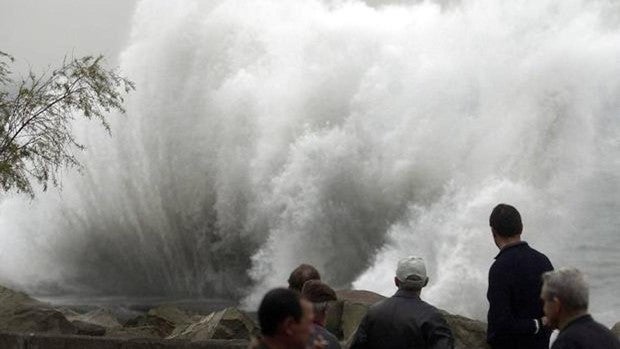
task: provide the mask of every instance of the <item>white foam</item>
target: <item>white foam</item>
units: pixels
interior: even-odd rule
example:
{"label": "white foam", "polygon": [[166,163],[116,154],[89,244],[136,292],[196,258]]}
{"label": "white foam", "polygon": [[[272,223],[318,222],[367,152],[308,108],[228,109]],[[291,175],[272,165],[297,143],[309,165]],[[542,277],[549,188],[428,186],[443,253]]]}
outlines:
{"label": "white foam", "polygon": [[[490,240],[487,221],[491,208],[501,200],[518,205],[526,222],[526,238],[560,265],[571,262],[594,272],[595,262],[572,257],[584,240],[591,244],[581,253],[613,258],[597,249],[617,240],[613,227],[620,188],[618,172],[620,82],[620,32],[617,5],[601,1],[554,0],[501,2],[486,0],[455,2],[380,2],[289,0],[186,1],[144,0],[138,6],[129,47],[122,55],[122,68],[139,86],[128,102],[128,117],[114,121],[112,140],[91,129],[92,125],[77,125],[89,146],[85,176],[67,175],[63,193],[42,194],[32,206],[14,198],[2,202],[0,275],[24,287],[41,288],[42,283],[106,293],[135,294],[234,295],[251,307],[267,288],[283,284],[292,267],[302,262],[314,263],[334,287],[356,286],[390,294],[394,262],[402,255],[420,254],[428,260],[432,282],[424,297],[443,308],[481,318],[485,311],[486,272],[496,251]],[[615,279],[592,294],[610,301],[619,280]]]}

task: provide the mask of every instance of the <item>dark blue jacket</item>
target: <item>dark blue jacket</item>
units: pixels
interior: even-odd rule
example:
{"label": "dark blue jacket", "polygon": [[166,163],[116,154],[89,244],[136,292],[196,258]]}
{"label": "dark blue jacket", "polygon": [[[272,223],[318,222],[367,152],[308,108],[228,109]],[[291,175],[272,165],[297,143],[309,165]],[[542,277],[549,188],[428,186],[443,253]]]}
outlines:
{"label": "dark blue jacket", "polygon": [[438,310],[420,299],[416,293],[403,290],[399,290],[395,295],[371,306],[358,328],[350,348],[351,349],[454,349],[454,342],[452,332],[446,321]]}
{"label": "dark blue jacket", "polygon": [[537,331],[535,320],[543,317],[543,303],[540,298],[540,293],[542,285],[542,273],[553,270],[552,264],[546,256],[530,247],[525,241],[506,247],[500,251],[489,271],[489,283],[487,295],[489,303],[487,340],[493,349],[547,349],[549,345],[550,330],[542,328]]}
{"label": "dark blue jacket", "polygon": [[576,319],[570,323],[561,331],[551,349],[587,349],[591,348],[602,349],[620,349],[620,342],[616,336],[609,329],[593,320],[590,315],[585,315]]}

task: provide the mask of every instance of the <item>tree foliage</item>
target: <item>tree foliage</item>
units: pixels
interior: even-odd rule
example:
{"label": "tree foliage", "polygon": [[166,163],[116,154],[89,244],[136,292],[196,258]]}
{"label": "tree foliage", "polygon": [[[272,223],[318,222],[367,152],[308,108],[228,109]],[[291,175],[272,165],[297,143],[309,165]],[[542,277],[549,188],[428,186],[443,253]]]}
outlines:
{"label": "tree foliage", "polygon": [[135,88],[134,83],[122,76],[115,70],[105,68],[103,56],[87,56],[63,61],[60,67],[44,74],[37,75],[31,71],[27,76],[16,81],[12,81],[10,65],[15,60],[9,55],[0,51],[0,188],[5,191],[14,190],[33,195],[33,184],[40,184],[44,191],[50,184],[59,185],[59,170],[66,167],[81,168],[74,152],[84,150],[84,146],[77,141],[72,131],[72,124],[75,118],[82,117],[96,120],[110,133],[110,128],[106,117],[111,111],[125,112],[123,105],[125,95]]}

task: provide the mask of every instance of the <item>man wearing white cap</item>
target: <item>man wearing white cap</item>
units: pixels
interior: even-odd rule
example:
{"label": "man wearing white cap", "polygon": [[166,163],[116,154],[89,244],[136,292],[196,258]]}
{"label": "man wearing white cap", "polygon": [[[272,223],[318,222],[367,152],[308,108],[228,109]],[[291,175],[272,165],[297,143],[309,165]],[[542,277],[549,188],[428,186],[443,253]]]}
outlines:
{"label": "man wearing white cap", "polygon": [[421,289],[429,283],[423,258],[407,257],[399,261],[394,280],[398,290],[395,295],[372,306],[362,321],[352,342],[351,349],[364,349],[387,348],[394,349],[407,348],[452,349],[454,345],[454,340],[450,329],[446,321],[437,309],[420,299]]}

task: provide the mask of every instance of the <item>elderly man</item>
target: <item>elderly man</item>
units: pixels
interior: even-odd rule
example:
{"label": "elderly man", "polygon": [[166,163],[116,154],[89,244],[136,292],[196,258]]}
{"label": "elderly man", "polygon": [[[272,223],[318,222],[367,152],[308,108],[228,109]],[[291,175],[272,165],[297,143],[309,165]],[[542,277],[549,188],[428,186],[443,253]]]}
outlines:
{"label": "elderly man", "polygon": [[299,294],[294,291],[282,288],[278,288],[270,291],[265,295],[258,309],[258,318],[262,336],[260,340],[252,344],[251,349],[284,349],[325,348],[324,343],[320,342],[312,343],[312,346],[308,346],[312,325],[313,314],[311,304],[307,301],[301,300]]}
{"label": "elderly man", "polygon": [[454,339],[446,321],[437,309],[420,299],[421,289],[427,285],[428,279],[424,262],[421,258],[409,257],[399,260],[394,281],[398,290],[395,295],[372,306],[360,324],[352,342],[351,349],[378,349],[382,348],[399,349],[407,349],[411,348],[422,349],[450,349],[454,347]]}
{"label": "elderly man", "polygon": [[589,348],[604,349],[620,349],[620,341],[609,329],[598,323],[588,314],[589,290],[582,273],[576,269],[563,268],[556,271],[545,273],[543,277],[543,287],[541,293],[541,298],[544,303],[545,323],[550,327],[561,331],[551,349],[585,349]]}
{"label": "elderly man", "polygon": [[317,340],[321,341],[322,340],[327,343],[327,349],[340,349],[341,347],[336,337],[325,328],[325,324],[327,319],[327,312],[330,302],[336,301],[337,297],[335,291],[326,284],[318,280],[309,280],[304,285],[301,294],[303,298],[309,301],[313,304],[314,316],[314,330],[311,336],[310,343],[313,343]]}
{"label": "elderly man", "polygon": [[553,270],[553,266],[546,256],[528,245],[521,237],[523,226],[520,215],[515,207],[505,204],[499,204],[493,210],[490,216],[489,222],[495,244],[500,250],[494,262],[489,271],[487,296],[489,303],[487,340],[493,349],[547,349],[549,345],[550,332],[542,326],[543,309],[539,297],[542,284],[541,277],[544,272]]}

